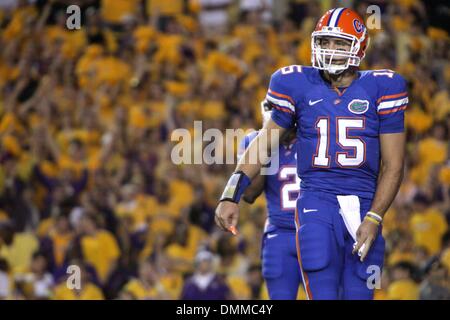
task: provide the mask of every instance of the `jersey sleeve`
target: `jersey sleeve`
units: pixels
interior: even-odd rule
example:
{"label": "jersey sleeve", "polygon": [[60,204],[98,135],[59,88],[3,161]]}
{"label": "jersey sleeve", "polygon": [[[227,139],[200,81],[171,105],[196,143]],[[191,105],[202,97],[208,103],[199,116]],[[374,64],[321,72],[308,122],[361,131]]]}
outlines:
{"label": "jersey sleeve", "polygon": [[391,77],[383,75],[381,93],[380,97],[377,100],[377,111],[380,122],[380,134],[391,133],[397,133],[404,132],[404,113],[408,103],[408,97],[406,81],[401,75],[394,73]]}
{"label": "jersey sleeve", "polygon": [[250,144],[256,137],[258,135],[258,131],[253,131],[245,136],[240,142],[238,147],[237,160],[239,161],[243,154]]}
{"label": "jersey sleeve", "polygon": [[[273,107],[271,118],[276,124],[284,128],[292,128],[295,124],[295,103],[286,85],[282,81],[283,75],[280,69],[272,75],[266,97],[267,101],[271,103]],[[288,77],[285,77],[286,81]]]}

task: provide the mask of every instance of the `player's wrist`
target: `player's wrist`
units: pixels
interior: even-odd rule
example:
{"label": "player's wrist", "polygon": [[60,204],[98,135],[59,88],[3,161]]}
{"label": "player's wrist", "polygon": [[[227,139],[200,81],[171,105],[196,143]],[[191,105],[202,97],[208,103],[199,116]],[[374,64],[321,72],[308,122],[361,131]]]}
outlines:
{"label": "player's wrist", "polygon": [[377,226],[381,225],[379,224],[381,223],[371,217],[366,216],[364,219],[364,221],[367,221]]}
{"label": "player's wrist", "polygon": [[366,215],[367,215],[373,218],[381,223],[382,223],[383,219],[383,216],[382,216],[374,211],[370,210],[369,210]]}
{"label": "player's wrist", "polygon": [[251,182],[250,178],[242,171],[238,171],[233,173],[230,177],[224,190],[219,201],[220,202],[225,201],[229,201],[238,204],[246,189],[250,186]]}
{"label": "player's wrist", "polygon": [[363,219],[369,221],[377,225],[378,226],[382,224],[383,218],[382,216],[373,211],[368,211]]}

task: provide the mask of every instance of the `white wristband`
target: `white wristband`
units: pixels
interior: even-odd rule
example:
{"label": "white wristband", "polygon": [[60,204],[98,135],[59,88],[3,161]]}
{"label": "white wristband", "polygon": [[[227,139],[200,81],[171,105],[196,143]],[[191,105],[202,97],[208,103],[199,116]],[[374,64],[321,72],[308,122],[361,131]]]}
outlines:
{"label": "white wristband", "polygon": [[367,214],[369,216],[375,219],[381,223],[383,220],[383,218],[379,215],[376,213],[372,211],[368,211]]}

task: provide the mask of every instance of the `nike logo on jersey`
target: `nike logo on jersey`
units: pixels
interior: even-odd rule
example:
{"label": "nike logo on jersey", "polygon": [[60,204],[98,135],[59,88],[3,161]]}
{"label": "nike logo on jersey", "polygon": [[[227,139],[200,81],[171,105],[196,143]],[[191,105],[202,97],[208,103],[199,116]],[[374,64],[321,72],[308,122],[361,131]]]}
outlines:
{"label": "nike logo on jersey", "polygon": [[321,99],[313,101],[309,100],[309,105],[312,106],[322,101],[324,99]]}
{"label": "nike logo on jersey", "polygon": [[277,234],[268,234],[267,237],[269,239],[273,238],[279,235]]}
{"label": "nike logo on jersey", "polygon": [[314,212],[319,211],[316,209],[305,209],[304,207],[303,212],[303,213]]}

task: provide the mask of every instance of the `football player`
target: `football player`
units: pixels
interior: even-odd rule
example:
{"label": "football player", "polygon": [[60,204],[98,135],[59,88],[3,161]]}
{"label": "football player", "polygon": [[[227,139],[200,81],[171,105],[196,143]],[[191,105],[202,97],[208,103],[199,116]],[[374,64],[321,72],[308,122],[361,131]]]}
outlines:
{"label": "football player", "polygon": [[[296,125],[297,131],[297,171],[301,181],[301,188],[296,207],[297,249],[305,290],[309,299],[371,299],[383,265],[385,243],[381,233],[381,223],[399,188],[403,174],[405,148],[404,111],[408,102],[406,82],[400,75],[390,70],[359,71],[359,67],[369,43],[368,31],[361,17],[350,8],[337,8],[328,11],[320,18],[312,35],[312,67],[294,65],[281,68],[272,75],[266,98],[275,106],[270,119],[260,131],[268,133],[272,144],[277,144],[275,131],[282,133]],[[267,157],[261,155],[257,165],[239,162],[223,193],[216,211],[216,221],[226,230],[236,228],[239,214],[239,200]],[[251,154],[262,138],[261,132],[245,152]]]}
{"label": "football player", "polygon": [[[246,202],[251,203],[264,191],[266,199],[268,213],[262,243],[262,273],[266,283],[270,299],[295,300],[301,283],[301,278],[296,249],[296,229],[294,220],[296,201],[299,192],[300,182],[296,170],[295,127],[284,133],[280,140],[279,150],[274,156],[278,156],[276,173],[267,175],[259,174],[253,179],[251,184],[244,193],[243,198]],[[259,131],[254,131],[243,138],[239,146],[238,157],[239,159],[257,135]],[[270,120],[273,107],[272,103],[266,100],[261,103],[261,109],[263,117],[263,124]]]}

